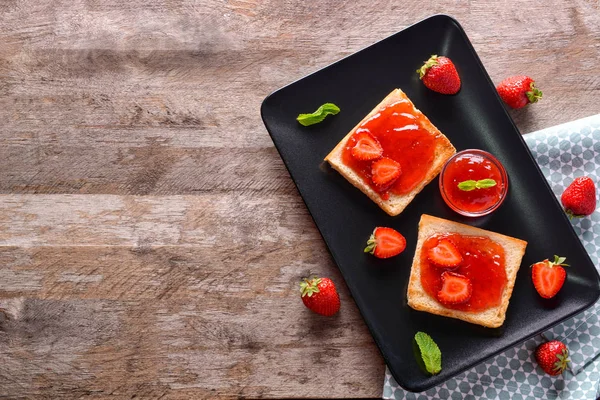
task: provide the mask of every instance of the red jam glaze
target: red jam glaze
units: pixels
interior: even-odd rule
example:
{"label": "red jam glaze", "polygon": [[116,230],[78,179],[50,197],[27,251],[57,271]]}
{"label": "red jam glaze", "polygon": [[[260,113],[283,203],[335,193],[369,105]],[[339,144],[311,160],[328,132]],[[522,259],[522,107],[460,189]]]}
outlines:
{"label": "red jam glaze", "polygon": [[[434,160],[437,135],[432,134],[422,127],[423,116],[412,114],[413,108],[406,100],[401,100],[384,108],[360,125],[349,139],[343,151],[342,158],[343,163],[354,170],[363,180],[368,185],[385,199],[389,197],[389,193],[400,194],[408,193],[424,179]],[[401,165],[401,175],[390,187],[380,188],[371,181],[371,167],[372,161],[359,161],[352,156],[351,151],[355,144],[357,134],[366,130],[377,139],[383,148],[383,157],[391,158]]]}
{"label": "red jam glaze", "polygon": [[[493,162],[478,154],[470,154],[466,153],[457,157],[449,162],[444,171],[443,179],[444,191],[451,202],[459,209],[469,212],[480,212],[488,209],[496,204],[500,199],[505,183],[503,180],[501,171]],[[469,191],[463,191],[458,188],[458,183],[468,180],[474,180],[476,181],[489,178],[494,180],[498,183],[494,187]]]}
{"label": "red jam glaze", "polygon": [[[444,307],[462,311],[477,312],[501,305],[502,295],[507,282],[505,267],[505,256],[503,247],[488,238],[473,236],[465,236],[454,233],[435,235],[427,239],[423,244],[420,256],[421,260],[421,283],[425,291],[435,299],[442,286],[441,276],[444,271],[450,271],[464,275],[471,280],[473,290],[471,298],[467,302],[456,305],[444,305]],[[438,241],[444,237],[451,240],[463,257],[463,262],[456,268],[439,268],[429,262],[427,255],[429,250],[437,245]]]}

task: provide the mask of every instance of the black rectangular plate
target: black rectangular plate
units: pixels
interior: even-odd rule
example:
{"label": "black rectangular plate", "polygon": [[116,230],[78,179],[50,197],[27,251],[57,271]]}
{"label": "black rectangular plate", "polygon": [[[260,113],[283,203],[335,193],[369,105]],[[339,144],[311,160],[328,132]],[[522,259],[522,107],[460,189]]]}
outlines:
{"label": "black rectangular plate", "polygon": [[[491,81],[461,26],[451,16],[435,15],[409,27],[392,36],[274,92],[264,100],[261,110],[263,121],[344,278],[393,376],[402,387],[415,392],[426,390],[585,309],[600,297],[600,285],[598,273],[551,190],[520,134],[501,102]],[[458,150],[476,148],[489,151],[503,163],[509,175],[509,194],[503,205],[490,216],[474,219],[459,216],[447,207],[440,196],[436,177],[398,217],[391,217],[324,162],[324,157],[358,122],[394,88],[401,88],[421,111],[448,137]],[[529,243],[516,282],[504,325],[497,329],[490,329],[460,321],[413,310],[407,306],[406,291],[417,238],[417,223],[424,213],[465,223],[525,240]],[[458,95],[448,96],[435,93],[424,87],[415,72],[431,54],[446,55],[453,60],[462,79],[462,87]],[[536,292],[531,281],[529,265],[555,254],[566,256],[570,265],[567,281],[559,294],[551,300],[543,300]],[[366,241],[375,226],[390,226],[405,234],[408,248],[399,256],[383,261],[363,253]],[[438,343],[443,355],[443,370],[438,376],[429,377],[420,370],[413,354],[412,341],[416,331],[426,331]],[[334,102],[342,111],[317,125],[303,127],[294,120],[299,113],[311,112],[326,102]]]}

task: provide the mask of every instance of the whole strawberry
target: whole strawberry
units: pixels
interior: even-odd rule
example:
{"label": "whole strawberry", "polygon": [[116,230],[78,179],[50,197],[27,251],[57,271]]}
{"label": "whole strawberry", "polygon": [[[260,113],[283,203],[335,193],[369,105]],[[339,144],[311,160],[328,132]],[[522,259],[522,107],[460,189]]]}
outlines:
{"label": "whole strawberry", "polygon": [[496,88],[498,93],[504,102],[515,110],[523,107],[530,103],[534,103],[542,98],[542,93],[539,89],[535,87],[535,83],[533,79],[527,76],[522,75],[505,78]]}
{"label": "whole strawberry", "polygon": [[329,316],[336,314],[340,308],[340,299],[333,281],[328,278],[320,278],[314,277],[310,279],[305,278],[300,284],[301,290],[301,298],[306,307],[320,315]]}
{"label": "whole strawberry", "polygon": [[592,214],[596,208],[596,188],[593,180],[588,177],[578,177],[571,183],[563,193],[561,197],[561,201],[564,208],[569,217],[583,217]]}
{"label": "whole strawberry", "polygon": [[436,92],[444,94],[456,94],[460,89],[461,85],[461,81],[457,71],[453,63],[449,58],[442,56],[432,55],[417,72],[420,78],[426,87]]}
{"label": "whole strawberry", "polygon": [[567,367],[569,361],[568,357],[569,353],[567,347],[562,342],[555,340],[541,344],[535,351],[535,357],[538,364],[547,374],[554,376],[561,374]]}

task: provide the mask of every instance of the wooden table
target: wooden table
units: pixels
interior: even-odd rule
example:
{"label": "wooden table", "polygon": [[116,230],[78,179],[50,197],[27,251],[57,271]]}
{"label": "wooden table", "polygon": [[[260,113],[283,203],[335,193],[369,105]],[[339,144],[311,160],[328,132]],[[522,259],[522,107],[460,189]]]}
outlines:
{"label": "wooden table", "polygon": [[[600,13],[598,0],[519,2],[450,1],[431,5],[421,1],[133,0],[84,0],[80,1],[8,0],[0,1],[0,398],[98,398],[114,395],[120,398],[286,397],[376,397],[382,394],[384,363],[259,117],[260,101],[271,91],[379,40],[431,14],[445,12],[461,21],[494,82],[518,73],[532,74],[545,94],[541,103],[511,113],[523,134],[600,112]],[[330,276],[338,283],[343,307],[339,315],[328,320],[306,311],[299,298],[297,281],[310,272]]]}

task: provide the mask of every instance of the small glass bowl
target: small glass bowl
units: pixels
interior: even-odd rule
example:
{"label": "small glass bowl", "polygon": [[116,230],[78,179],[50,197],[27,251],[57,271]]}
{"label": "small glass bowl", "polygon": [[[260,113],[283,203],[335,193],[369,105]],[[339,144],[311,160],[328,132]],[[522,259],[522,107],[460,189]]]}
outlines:
{"label": "small glass bowl", "polygon": [[[442,197],[447,205],[456,212],[462,215],[470,217],[478,217],[487,215],[493,212],[502,204],[506,197],[508,190],[508,177],[505,168],[498,160],[498,159],[488,152],[477,149],[467,149],[457,153],[446,162],[440,174],[439,181],[439,186]],[[480,210],[466,210],[450,198],[447,188],[444,187],[444,178],[447,171],[447,167],[457,160],[459,157],[470,154],[481,157],[488,161],[498,168],[502,181],[496,184],[501,185],[501,190],[498,198],[492,205]]]}

